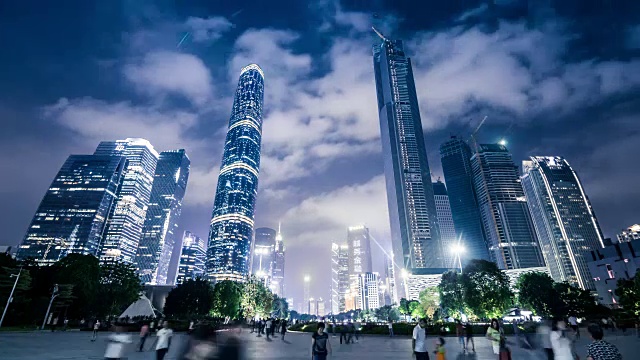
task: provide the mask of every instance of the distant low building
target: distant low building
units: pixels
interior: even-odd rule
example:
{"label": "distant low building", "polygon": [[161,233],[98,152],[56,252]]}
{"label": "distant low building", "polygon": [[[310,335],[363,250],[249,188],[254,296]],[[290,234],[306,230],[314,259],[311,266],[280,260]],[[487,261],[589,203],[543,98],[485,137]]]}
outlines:
{"label": "distant low building", "polygon": [[634,277],[640,266],[640,240],[632,240],[630,241],[614,244],[598,250],[591,251],[591,258],[587,264],[591,274],[594,278],[595,288],[597,292],[599,303],[606,306],[615,307],[619,301],[615,293],[618,280],[623,279],[629,279]]}
{"label": "distant low building", "polygon": [[13,257],[15,257],[16,247],[14,246],[0,246],[0,253],[4,253],[8,254]]}
{"label": "distant low building", "polygon": [[619,243],[627,242],[640,239],[640,224],[635,224],[624,230],[619,234],[617,234],[617,238]]}

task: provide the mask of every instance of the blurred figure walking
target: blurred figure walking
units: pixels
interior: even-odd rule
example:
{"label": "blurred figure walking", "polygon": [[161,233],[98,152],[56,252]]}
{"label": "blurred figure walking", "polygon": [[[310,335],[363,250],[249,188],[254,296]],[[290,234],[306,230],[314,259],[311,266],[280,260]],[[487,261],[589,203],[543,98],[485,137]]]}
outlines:
{"label": "blurred figure walking", "polygon": [[140,333],[140,338],[139,347],[138,351],[141,352],[143,351],[145,342],[148,337],[149,333],[149,325],[147,325],[146,323],[142,325]]}
{"label": "blurred figure walking", "polygon": [[123,326],[115,325],[115,332],[109,336],[106,350],[104,356],[105,360],[114,360],[121,359],[125,358],[125,348],[126,344],[133,343],[130,335],[124,332]]}

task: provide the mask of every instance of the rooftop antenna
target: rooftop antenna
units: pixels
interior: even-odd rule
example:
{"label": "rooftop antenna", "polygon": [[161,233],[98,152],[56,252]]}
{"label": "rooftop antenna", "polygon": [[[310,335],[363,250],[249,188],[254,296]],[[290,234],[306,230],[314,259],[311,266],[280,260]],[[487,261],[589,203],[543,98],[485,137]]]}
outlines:
{"label": "rooftop antenna", "polygon": [[374,27],[372,25],[372,29],[377,35],[378,36],[384,41],[386,42],[390,42],[390,40],[388,39]]}

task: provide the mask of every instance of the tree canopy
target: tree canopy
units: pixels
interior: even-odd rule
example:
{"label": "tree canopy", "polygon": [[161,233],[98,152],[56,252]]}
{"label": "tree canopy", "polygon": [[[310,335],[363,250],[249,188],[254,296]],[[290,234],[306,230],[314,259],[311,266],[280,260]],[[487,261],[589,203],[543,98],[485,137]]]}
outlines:
{"label": "tree canopy", "polygon": [[513,295],[509,287],[509,278],[499,269],[495,263],[489,261],[474,259],[469,262],[463,271],[462,278],[462,284],[464,291],[464,299],[466,304],[475,315],[482,317],[501,317],[505,311],[512,305],[512,301]]}
{"label": "tree canopy", "polygon": [[[209,281],[198,278],[194,280],[189,279],[180,284],[170,291],[167,297],[164,308],[164,312],[166,316],[189,319],[207,316],[213,310],[215,303],[215,292]],[[231,305],[227,306],[225,302],[217,309],[230,309]],[[226,288],[226,284],[218,289]]]}
{"label": "tree canopy", "polygon": [[617,285],[616,294],[619,298],[619,303],[625,311],[630,313],[636,316],[640,315],[640,276],[636,274],[633,278],[629,280],[623,279],[618,280]]}

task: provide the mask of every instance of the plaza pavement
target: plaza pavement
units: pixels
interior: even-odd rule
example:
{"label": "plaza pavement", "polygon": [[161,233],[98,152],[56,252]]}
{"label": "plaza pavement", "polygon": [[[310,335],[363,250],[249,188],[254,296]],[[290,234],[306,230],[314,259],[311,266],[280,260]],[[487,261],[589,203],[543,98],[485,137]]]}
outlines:
{"label": "plaza pavement", "polygon": [[[0,359],[5,360],[81,360],[103,359],[108,333],[102,332],[96,342],[90,342],[90,332],[68,331],[70,332],[30,332],[0,333]],[[364,359],[368,360],[391,359],[412,359],[410,348],[411,342],[410,337],[396,337],[392,339],[384,336],[363,336],[357,344],[340,345],[337,337],[332,337],[331,342],[334,350],[333,359]],[[279,336],[269,342],[264,337],[258,337],[245,331],[241,335],[246,353],[246,360],[264,360],[279,359],[284,360],[309,359],[310,334],[288,333],[283,342]],[[491,350],[489,342],[481,337],[475,337],[476,353],[462,354],[456,338],[447,337],[447,360],[473,360],[496,359]],[[630,333],[626,336],[608,334],[607,340],[617,345],[621,351],[625,360],[640,359],[640,340]],[[511,345],[513,360],[534,360],[543,359],[542,354]],[[127,360],[156,359],[153,351],[139,352],[133,351],[138,334],[132,333],[134,344],[128,347]],[[177,334],[168,355],[165,359],[170,360],[176,359],[178,350],[186,338],[185,334]],[[577,344],[578,352],[584,360],[588,340],[584,336]],[[156,338],[151,337],[147,340],[146,349],[151,347]],[[430,348],[433,348],[434,337],[430,337]]]}

